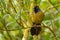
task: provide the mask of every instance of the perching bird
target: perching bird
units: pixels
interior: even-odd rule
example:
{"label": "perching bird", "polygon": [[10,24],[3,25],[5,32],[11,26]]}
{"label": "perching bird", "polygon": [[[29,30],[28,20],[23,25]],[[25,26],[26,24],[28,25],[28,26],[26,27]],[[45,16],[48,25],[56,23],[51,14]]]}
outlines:
{"label": "perching bird", "polygon": [[39,6],[35,6],[33,9],[32,17],[33,27],[31,27],[30,31],[32,36],[37,35],[41,32],[42,29],[41,26],[40,27],[42,20],[43,22],[44,17],[44,13],[40,10]]}

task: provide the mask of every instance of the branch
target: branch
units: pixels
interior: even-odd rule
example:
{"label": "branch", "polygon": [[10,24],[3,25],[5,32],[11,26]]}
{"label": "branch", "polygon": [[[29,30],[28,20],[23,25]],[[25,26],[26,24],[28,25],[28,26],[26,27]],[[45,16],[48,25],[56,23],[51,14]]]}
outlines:
{"label": "branch", "polygon": [[[53,7],[49,7],[45,10],[44,14],[45,13],[49,10],[55,8]],[[55,7],[60,6],[60,4],[56,4]],[[59,10],[59,12],[60,12],[60,11]]]}
{"label": "branch", "polygon": [[9,0],[9,2],[12,6],[15,12],[17,13],[16,9],[13,4],[11,0]]}
{"label": "branch", "polygon": [[46,26],[45,27],[44,23],[42,27],[48,28],[53,34],[54,35],[54,39],[57,40],[57,37],[55,33],[50,27]]}
{"label": "branch", "polygon": [[59,12],[57,8],[56,8],[54,4],[51,4],[53,3],[49,0],[47,1]]}

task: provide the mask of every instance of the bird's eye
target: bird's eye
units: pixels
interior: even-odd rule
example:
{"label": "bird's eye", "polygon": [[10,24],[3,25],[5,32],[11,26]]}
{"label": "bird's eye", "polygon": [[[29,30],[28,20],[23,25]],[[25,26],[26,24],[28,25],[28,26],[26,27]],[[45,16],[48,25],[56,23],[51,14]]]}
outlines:
{"label": "bird's eye", "polygon": [[39,6],[35,6],[34,8],[34,12],[37,13],[41,10],[40,9]]}

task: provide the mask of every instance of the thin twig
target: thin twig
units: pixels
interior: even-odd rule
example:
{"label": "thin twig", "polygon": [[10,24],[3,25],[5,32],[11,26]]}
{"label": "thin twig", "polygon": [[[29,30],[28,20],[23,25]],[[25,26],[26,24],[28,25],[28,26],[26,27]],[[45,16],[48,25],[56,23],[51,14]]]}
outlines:
{"label": "thin twig", "polygon": [[[12,40],[12,38],[9,33],[9,31],[7,31],[6,22],[4,18],[3,20],[3,27],[4,27],[6,31],[8,36],[9,36],[10,40]],[[4,12],[2,12],[3,14],[4,16]]]}
{"label": "thin twig", "polygon": [[46,26],[45,27],[44,23],[42,27],[48,28],[53,34],[54,35],[54,39],[57,40],[57,38],[55,37],[57,37],[55,33],[50,27]]}
{"label": "thin twig", "polygon": [[[44,14],[45,13],[49,10],[55,8],[53,7],[49,7],[45,10]],[[60,6],[60,4],[56,4],[55,7]]]}
{"label": "thin twig", "polygon": [[59,12],[57,8],[56,8],[54,4],[52,4],[51,0],[48,0],[49,3]]}
{"label": "thin twig", "polygon": [[10,0],[9,1],[13,8],[16,13],[17,13],[16,9],[12,3],[12,1]]}

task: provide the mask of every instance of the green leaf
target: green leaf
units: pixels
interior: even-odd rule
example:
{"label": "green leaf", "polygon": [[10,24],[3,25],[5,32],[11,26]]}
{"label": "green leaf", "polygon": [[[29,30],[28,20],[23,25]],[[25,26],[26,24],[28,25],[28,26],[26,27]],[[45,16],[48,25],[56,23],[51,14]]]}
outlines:
{"label": "green leaf", "polygon": [[48,1],[54,5],[58,2],[55,0],[50,0]]}
{"label": "green leaf", "polygon": [[6,8],[6,5],[5,0],[1,0],[2,3],[4,8]]}

